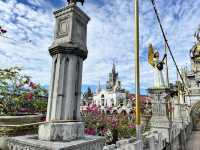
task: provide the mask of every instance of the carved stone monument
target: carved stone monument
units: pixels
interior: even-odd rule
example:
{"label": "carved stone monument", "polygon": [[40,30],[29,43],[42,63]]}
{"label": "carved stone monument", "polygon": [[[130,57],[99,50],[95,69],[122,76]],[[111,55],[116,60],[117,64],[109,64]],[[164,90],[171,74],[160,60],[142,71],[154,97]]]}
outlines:
{"label": "carved stone monument", "polygon": [[75,139],[83,137],[84,131],[84,124],[81,120],[80,115],[80,100],[81,92],[82,70],[83,62],[86,58],[88,53],[86,43],[87,24],[90,18],[73,3],[68,5],[69,6],[54,12],[56,20],[55,34],[54,41],[49,50],[50,54],[53,58],[52,68],[52,72],[50,88],[48,104],[47,117],[46,119],[49,123],[44,124],[39,127],[39,139],[44,140],[51,140],[55,141],[60,140],[66,141]]}
{"label": "carved stone monument", "polygon": [[78,2],[85,2],[82,0],[69,0],[69,5],[65,7],[54,12],[56,22],[55,27],[55,32],[53,44],[50,46],[49,51],[53,59],[52,64],[52,71],[50,87],[49,94],[47,115],[46,120],[47,122],[39,126],[38,137],[37,135],[33,135],[21,137],[16,137],[12,138],[8,141],[8,145],[10,150],[26,150],[38,149],[45,150],[43,149],[64,150],[102,150],[104,145],[104,138],[84,135],[84,122],[81,121],[80,110],[81,83],[82,81],[82,70],[83,62],[87,57],[88,52],[87,47],[87,25],[90,18],[75,4]]}
{"label": "carved stone monument", "polygon": [[166,139],[167,142],[169,142],[175,137],[176,137],[179,132],[179,130],[177,130],[177,124],[174,123],[172,119],[173,109],[174,109],[171,100],[172,100],[171,93],[171,89],[167,88],[149,88],[148,91],[152,100],[152,116],[150,122],[150,126],[151,130],[156,131],[162,133],[163,138]]}

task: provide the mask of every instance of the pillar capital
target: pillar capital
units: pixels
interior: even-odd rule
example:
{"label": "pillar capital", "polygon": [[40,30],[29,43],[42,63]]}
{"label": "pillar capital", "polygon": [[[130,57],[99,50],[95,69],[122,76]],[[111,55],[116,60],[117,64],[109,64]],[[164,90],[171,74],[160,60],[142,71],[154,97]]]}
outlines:
{"label": "pillar capital", "polygon": [[[75,5],[69,5],[54,12],[55,19],[55,23],[54,38],[52,45],[49,47],[49,51],[52,56],[55,52],[64,53],[68,52],[80,55],[80,53],[85,56],[83,57],[86,58],[88,50],[87,49],[87,25],[90,19],[80,8]],[[63,49],[60,48],[62,47]]]}

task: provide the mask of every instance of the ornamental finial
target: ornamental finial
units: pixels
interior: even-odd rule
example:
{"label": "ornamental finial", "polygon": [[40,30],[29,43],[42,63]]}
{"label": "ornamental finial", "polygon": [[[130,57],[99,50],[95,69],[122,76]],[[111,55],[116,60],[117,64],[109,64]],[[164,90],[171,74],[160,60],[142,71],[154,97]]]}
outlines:
{"label": "ornamental finial", "polygon": [[84,0],[67,0],[69,6],[71,4],[77,4],[75,3],[79,2],[83,5],[84,4]]}
{"label": "ornamental finial", "polygon": [[194,36],[199,44],[200,42],[200,24],[199,27],[197,31],[195,32]]}

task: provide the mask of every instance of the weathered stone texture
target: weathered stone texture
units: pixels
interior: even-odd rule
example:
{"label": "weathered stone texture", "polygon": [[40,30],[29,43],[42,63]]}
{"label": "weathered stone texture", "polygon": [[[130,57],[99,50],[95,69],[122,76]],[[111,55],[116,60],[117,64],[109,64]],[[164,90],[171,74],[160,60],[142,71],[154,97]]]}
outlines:
{"label": "weathered stone texture", "polygon": [[8,144],[9,150],[102,150],[104,145],[104,138],[91,136],[86,136],[86,137],[79,140],[72,141],[68,142],[58,142],[44,141],[38,140],[37,136],[25,136],[21,137],[14,137],[9,139]]}
{"label": "weathered stone texture", "polygon": [[43,140],[56,141],[67,141],[76,140],[84,137],[84,123],[82,122],[70,122],[66,123],[51,123],[40,125],[39,130],[39,139]]}

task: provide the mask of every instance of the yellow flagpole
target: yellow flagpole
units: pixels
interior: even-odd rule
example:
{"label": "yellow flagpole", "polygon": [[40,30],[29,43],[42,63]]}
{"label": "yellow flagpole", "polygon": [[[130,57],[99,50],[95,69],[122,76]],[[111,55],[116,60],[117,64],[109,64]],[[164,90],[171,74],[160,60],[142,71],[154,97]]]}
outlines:
{"label": "yellow flagpole", "polygon": [[135,81],[136,97],[136,137],[139,141],[141,138],[141,124],[140,103],[140,76],[139,59],[139,0],[135,0],[135,29],[134,33],[135,31],[135,46],[134,44],[135,48]]}

